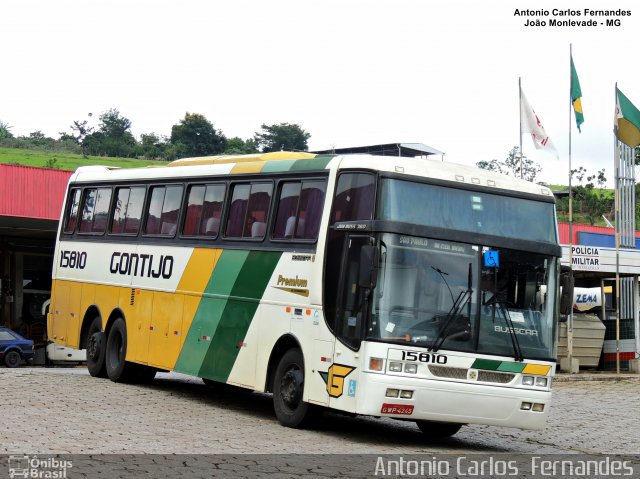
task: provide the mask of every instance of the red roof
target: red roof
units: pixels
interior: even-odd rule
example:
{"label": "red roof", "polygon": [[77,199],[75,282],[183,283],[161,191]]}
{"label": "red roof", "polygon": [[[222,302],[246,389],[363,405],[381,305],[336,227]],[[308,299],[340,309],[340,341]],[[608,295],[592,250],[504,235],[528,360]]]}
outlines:
{"label": "red roof", "polygon": [[[579,244],[578,239],[578,233],[581,232],[595,233],[609,235],[615,235],[615,229],[610,227],[594,226],[583,224],[578,224],[574,223],[572,229],[573,240],[572,244]],[[569,223],[563,222],[558,222],[558,226],[560,241],[561,244],[569,244]],[[640,238],[640,232],[636,231],[635,236]]]}
{"label": "red roof", "polygon": [[0,164],[0,216],[8,216],[55,220],[59,219],[63,201],[68,181],[73,172],[24,166]]}

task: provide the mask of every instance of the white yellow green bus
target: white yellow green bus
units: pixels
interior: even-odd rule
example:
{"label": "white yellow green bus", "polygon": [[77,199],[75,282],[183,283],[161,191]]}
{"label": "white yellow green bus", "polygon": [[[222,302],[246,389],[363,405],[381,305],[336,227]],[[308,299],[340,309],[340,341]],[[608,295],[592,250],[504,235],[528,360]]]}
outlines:
{"label": "white yellow green bus", "polygon": [[555,366],[560,257],[553,196],[547,187],[465,166],[416,158],[276,152],[265,154],[195,158],[156,168],[116,169],[99,166],[79,168],[70,179],[58,233],[48,325],[49,338],[61,345],[86,350],[89,372],[118,382],[152,381],[157,371],[173,371],[272,394],[277,418],[284,426],[301,427],[310,423],[322,409],[415,421],[422,431],[435,435],[452,435],[467,422],[538,430],[548,415]]}

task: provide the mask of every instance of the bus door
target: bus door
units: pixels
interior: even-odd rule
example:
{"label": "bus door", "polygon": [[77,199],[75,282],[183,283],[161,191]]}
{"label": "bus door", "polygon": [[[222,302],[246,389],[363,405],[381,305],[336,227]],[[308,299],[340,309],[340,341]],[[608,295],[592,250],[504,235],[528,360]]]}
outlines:
{"label": "bus door", "polygon": [[360,357],[360,347],[365,330],[366,318],[370,309],[370,297],[375,276],[374,272],[377,261],[372,237],[362,235],[350,235],[345,241],[343,253],[335,321],[335,340],[333,361],[327,379],[327,388],[330,398],[330,406],[338,409],[355,412],[358,393],[358,382],[360,375],[360,367],[363,358]]}

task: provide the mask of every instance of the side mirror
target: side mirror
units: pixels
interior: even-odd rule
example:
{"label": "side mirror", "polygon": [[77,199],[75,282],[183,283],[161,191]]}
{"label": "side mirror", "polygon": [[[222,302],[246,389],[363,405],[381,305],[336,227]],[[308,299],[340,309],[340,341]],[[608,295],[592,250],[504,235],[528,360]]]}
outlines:
{"label": "side mirror", "polygon": [[571,269],[564,270],[564,266],[560,276],[560,286],[561,290],[560,303],[560,314],[565,316],[570,314],[573,307],[574,289],[575,282]]}
{"label": "side mirror", "polygon": [[371,289],[371,288],[375,287],[377,280],[378,260],[379,249],[373,245],[363,245],[360,252],[360,258],[358,282],[359,287]]}

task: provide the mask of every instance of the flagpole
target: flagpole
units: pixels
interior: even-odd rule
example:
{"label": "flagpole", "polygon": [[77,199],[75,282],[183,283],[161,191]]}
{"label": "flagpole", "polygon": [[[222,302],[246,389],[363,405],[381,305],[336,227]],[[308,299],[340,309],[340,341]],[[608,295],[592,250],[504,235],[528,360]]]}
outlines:
{"label": "flagpole", "polygon": [[[620,162],[620,146],[617,131],[614,134],[614,154],[615,182],[615,236],[616,258],[616,374],[620,374],[620,286],[619,256],[620,244],[620,193],[620,180],[619,176]],[[617,83],[616,81],[614,94],[616,109],[618,100],[617,95]]]}
{"label": "flagpole", "polygon": [[521,76],[518,80],[519,92],[519,142],[520,164],[520,168],[521,180],[523,177],[523,166],[522,137],[522,103],[521,80]]}
{"label": "flagpole", "polygon": [[[571,270],[571,275],[573,275],[573,263],[572,259],[573,255],[573,206],[572,202],[573,198],[572,191],[572,135],[571,131],[572,127],[572,73],[571,69],[572,55],[572,45],[570,42],[570,65],[569,100],[569,137],[568,156],[569,178],[569,263]],[[567,329],[567,348],[568,354],[569,372],[573,374],[573,303],[569,313]]]}

